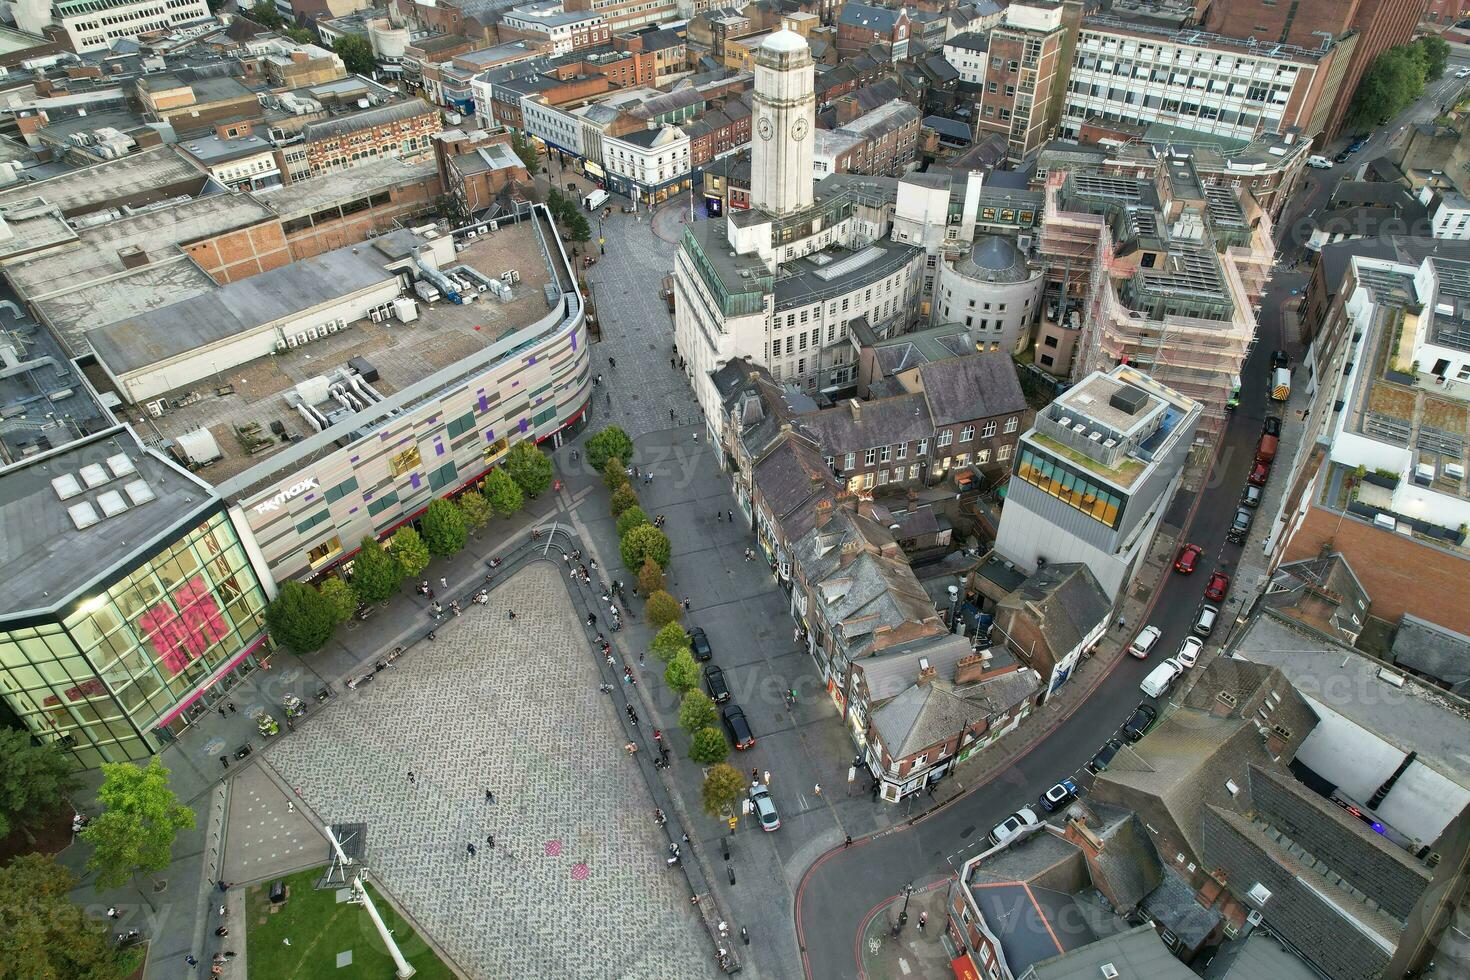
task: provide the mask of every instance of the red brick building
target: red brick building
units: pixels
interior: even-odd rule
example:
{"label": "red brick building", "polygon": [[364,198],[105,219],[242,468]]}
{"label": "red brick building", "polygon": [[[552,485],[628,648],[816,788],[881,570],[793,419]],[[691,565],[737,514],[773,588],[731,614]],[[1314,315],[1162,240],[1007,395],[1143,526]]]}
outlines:
{"label": "red brick building", "polygon": [[849,57],[866,52],[875,45],[882,49],[893,63],[903,60],[907,53],[911,26],[906,9],[871,5],[853,0],[847,0],[838,16],[836,47],[840,56]]}
{"label": "red brick building", "polygon": [[751,107],[744,97],[734,97],[711,107],[699,118],[681,126],[690,139],[690,163],[692,168],[701,168],[713,159],[750,144]]}
{"label": "red brick building", "polygon": [[402,102],[311,123],[303,130],[304,146],[311,174],[349,168],[362,161],[384,156],[400,157],[406,159],[427,159],[432,153],[433,136],[442,129],[439,111],[421,100],[411,99]]}
{"label": "red brick building", "polygon": [[1465,18],[1470,12],[1470,0],[1430,0],[1423,16],[1423,22],[1442,28],[1450,26]]}

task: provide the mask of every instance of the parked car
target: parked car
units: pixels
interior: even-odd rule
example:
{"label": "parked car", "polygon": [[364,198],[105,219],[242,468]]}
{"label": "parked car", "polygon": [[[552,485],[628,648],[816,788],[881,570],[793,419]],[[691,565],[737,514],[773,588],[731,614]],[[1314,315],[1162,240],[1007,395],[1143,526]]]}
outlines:
{"label": "parked car", "polygon": [[1124,725],[1121,730],[1123,736],[1129,743],[1135,743],[1141,740],[1157,720],[1157,710],[1147,703],[1141,703],[1130,718]]}
{"label": "parked car", "polygon": [[712,658],[712,650],[704,630],[696,626],[688,629],[688,638],[694,659],[701,662],[707,661]]}
{"label": "parked car", "polygon": [[1023,828],[1037,825],[1041,822],[1035,811],[1028,807],[1023,807],[1008,817],[994,828],[988,836],[990,841],[993,845],[998,845],[1008,840]]}
{"label": "parked car", "polygon": [[1194,633],[1202,637],[1208,637],[1215,627],[1219,614],[1219,607],[1205,603],[1201,608],[1197,617],[1196,622],[1192,628]]}
{"label": "parked car", "polygon": [[1070,779],[1064,779],[1044,792],[1039,798],[1039,803],[1046,812],[1054,812],[1077,797],[1078,790],[1074,781]]}
{"label": "parked car", "polygon": [[1282,422],[1280,416],[1268,415],[1263,424],[1263,430],[1264,434],[1274,436],[1279,438],[1281,432]]}
{"label": "parked car", "polygon": [[1460,79],[1470,77],[1470,68],[1464,68],[1457,71],[1454,77]]}
{"label": "parked car", "polygon": [[722,718],[736,749],[742,751],[750,748],[755,744],[756,740],[750,728],[743,711],[737,704],[727,704],[722,710]]}
{"label": "parked car", "polygon": [[1154,668],[1144,679],[1140,684],[1140,690],[1147,696],[1156,699],[1162,697],[1185,670],[1183,666],[1172,658],[1167,658]]}
{"label": "parked car", "polygon": [[1266,463],[1258,463],[1253,465],[1247,478],[1247,482],[1251,485],[1262,487],[1265,485],[1269,477],[1270,465]]}
{"label": "parked car", "polygon": [[1190,574],[1194,572],[1198,564],[1198,560],[1203,551],[1201,547],[1192,543],[1187,543],[1181,549],[1174,564],[1175,570],[1182,574]]}
{"label": "parked car", "polygon": [[1347,146],[1347,152],[1352,153],[1356,153],[1363,149],[1367,144],[1369,140],[1369,135],[1359,135]]}
{"label": "parked car", "polygon": [[707,691],[712,700],[718,704],[731,700],[731,694],[724,677],[722,669],[718,665],[709,664],[704,669],[704,678]]}
{"label": "parked car", "polygon": [[1212,602],[1223,602],[1225,596],[1229,589],[1231,579],[1229,575],[1217,570],[1212,573],[1204,593],[1206,599]]}
{"label": "parked car", "polygon": [[1240,503],[1244,506],[1250,508],[1255,508],[1260,505],[1263,495],[1263,489],[1255,486],[1247,485],[1242,493]]}
{"label": "parked car", "polygon": [[1273,463],[1279,446],[1279,438],[1263,432],[1258,444],[1255,457],[1255,462],[1265,464],[1269,466]]}
{"label": "parked car", "polygon": [[1333,159],[1335,163],[1341,163],[1346,162],[1350,157],[1352,153],[1348,150],[1344,149],[1334,156]]}
{"label": "parked car", "polygon": [[1095,775],[1105,771],[1113,758],[1122,747],[1123,743],[1119,738],[1112,738],[1104,745],[1086,765],[1087,770]]}
{"label": "parked car", "polygon": [[752,804],[753,811],[759,819],[763,830],[769,832],[779,829],[780,825],[780,819],[768,788],[763,784],[759,784],[752,787],[749,794]]}
{"label": "parked car", "polygon": [[1238,507],[1233,519],[1231,526],[1227,532],[1227,538],[1237,544],[1245,544],[1254,516],[1254,510],[1246,507]]}
{"label": "parked car", "polygon": [[1157,643],[1161,635],[1160,628],[1153,626],[1146,626],[1128,647],[1128,652],[1133,656],[1139,659],[1145,659],[1150,651]]}
{"label": "parked car", "polygon": [[1195,666],[1203,649],[1204,642],[1201,638],[1194,636],[1187,636],[1181,645],[1174,659],[1183,667],[1188,668]]}
{"label": "parked car", "polygon": [[1311,167],[1319,169],[1329,169],[1334,165],[1332,161],[1326,157],[1321,155],[1310,155],[1307,160],[1307,164]]}

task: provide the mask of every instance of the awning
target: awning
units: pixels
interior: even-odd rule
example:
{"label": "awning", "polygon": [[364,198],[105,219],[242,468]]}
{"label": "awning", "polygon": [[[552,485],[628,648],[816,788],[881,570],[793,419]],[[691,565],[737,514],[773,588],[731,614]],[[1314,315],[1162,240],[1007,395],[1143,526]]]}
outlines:
{"label": "awning", "polygon": [[586,173],[591,174],[597,177],[605,177],[605,173],[601,166],[591,160],[584,161],[584,169]]}
{"label": "awning", "polygon": [[962,954],[951,961],[951,968],[957,980],[980,980],[980,973],[968,954]]}

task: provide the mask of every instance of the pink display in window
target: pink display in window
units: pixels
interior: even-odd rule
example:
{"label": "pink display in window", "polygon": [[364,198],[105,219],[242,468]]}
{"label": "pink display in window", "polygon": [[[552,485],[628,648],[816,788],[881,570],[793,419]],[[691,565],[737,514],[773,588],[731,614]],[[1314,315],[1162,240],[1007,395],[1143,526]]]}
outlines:
{"label": "pink display in window", "polygon": [[[228,635],[228,627],[215,600],[201,576],[197,576],[177,588],[171,595],[172,603],[162,600],[143,613],[138,619],[138,628],[162,657],[164,667],[171,674],[181,671],[213,644]],[[175,605],[183,611],[176,614]]]}

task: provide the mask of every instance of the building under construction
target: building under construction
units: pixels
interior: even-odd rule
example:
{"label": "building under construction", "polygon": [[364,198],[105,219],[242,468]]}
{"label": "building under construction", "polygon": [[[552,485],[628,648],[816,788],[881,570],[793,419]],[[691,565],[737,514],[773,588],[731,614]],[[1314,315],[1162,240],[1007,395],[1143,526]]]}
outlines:
{"label": "building under construction", "polygon": [[1049,173],[1039,251],[1047,273],[1043,317],[1035,350],[1038,364],[1055,373],[1076,378],[1123,363],[1135,365],[1166,385],[1202,403],[1201,433],[1220,433],[1238,391],[1240,371],[1255,336],[1259,300],[1269,279],[1274,252],[1269,221],[1246,192],[1230,186],[1202,183],[1188,157],[1162,157],[1151,175],[1125,177],[1082,171]]}

